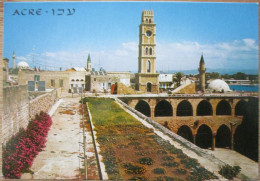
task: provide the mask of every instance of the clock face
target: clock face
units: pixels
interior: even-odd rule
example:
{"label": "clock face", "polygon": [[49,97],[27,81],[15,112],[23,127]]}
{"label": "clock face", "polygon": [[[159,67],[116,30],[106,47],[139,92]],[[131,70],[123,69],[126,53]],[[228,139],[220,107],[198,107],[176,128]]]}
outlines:
{"label": "clock face", "polygon": [[152,33],[150,30],[147,30],[145,34],[147,37],[151,37]]}

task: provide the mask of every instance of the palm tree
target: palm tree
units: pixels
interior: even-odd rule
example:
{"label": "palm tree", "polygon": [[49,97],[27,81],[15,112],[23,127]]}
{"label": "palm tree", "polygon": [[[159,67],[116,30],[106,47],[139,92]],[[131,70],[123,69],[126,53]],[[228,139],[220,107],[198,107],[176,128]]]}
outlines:
{"label": "palm tree", "polygon": [[179,87],[181,82],[181,80],[184,74],[180,72],[177,72],[175,75],[174,81],[178,82],[177,83],[177,87]]}

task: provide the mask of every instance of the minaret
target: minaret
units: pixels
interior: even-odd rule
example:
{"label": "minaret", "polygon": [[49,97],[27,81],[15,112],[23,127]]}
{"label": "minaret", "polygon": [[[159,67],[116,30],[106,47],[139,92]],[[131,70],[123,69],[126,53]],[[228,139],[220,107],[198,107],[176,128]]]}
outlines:
{"label": "minaret", "polygon": [[205,92],[205,86],[206,82],[205,77],[205,70],[206,72],[205,64],[203,56],[203,53],[201,56],[199,68],[199,72],[200,84],[200,90],[203,92]]}
{"label": "minaret", "polygon": [[15,52],[13,52],[12,61],[12,69],[15,69]]}
{"label": "minaret", "polygon": [[139,91],[147,92],[158,93],[159,89],[159,81],[158,77],[159,75],[156,71],[156,50],[155,52],[156,42],[155,38],[156,36],[156,25],[154,22],[154,15],[153,11],[142,11],[141,22],[139,26],[139,46],[138,67],[138,72],[136,75],[136,89]]}
{"label": "minaret", "polygon": [[90,54],[88,54],[87,65],[87,69],[86,67],[87,71],[91,71],[91,61]]}

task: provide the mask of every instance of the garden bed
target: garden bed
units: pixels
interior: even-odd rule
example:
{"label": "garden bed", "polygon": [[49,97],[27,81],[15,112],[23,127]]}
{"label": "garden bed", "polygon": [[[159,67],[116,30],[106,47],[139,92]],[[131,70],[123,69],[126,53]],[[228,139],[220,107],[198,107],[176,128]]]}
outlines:
{"label": "garden bed", "polygon": [[154,134],[153,130],[146,127],[118,106],[112,99],[96,98],[85,98],[84,102],[88,101],[94,124],[98,143],[99,143],[101,151],[100,153],[103,157],[103,159],[109,179],[138,180],[205,180],[217,178],[216,176],[199,165],[197,160],[190,158],[184,154],[181,150],[176,148],[167,141]]}

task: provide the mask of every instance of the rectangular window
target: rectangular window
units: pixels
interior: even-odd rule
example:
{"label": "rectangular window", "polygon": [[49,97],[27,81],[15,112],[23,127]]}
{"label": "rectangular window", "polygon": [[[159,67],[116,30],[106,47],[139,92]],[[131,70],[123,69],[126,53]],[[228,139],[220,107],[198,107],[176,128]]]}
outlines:
{"label": "rectangular window", "polygon": [[60,79],[59,82],[59,86],[62,87],[63,87],[63,79]]}
{"label": "rectangular window", "polygon": [[51,86],[54,87],[55,87],[55,80],[51,80]]}
{"label": "rectangular window", "polygon": [[40,75],[34,75],[34,81],[36,82],[40,81]]}

